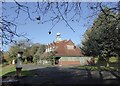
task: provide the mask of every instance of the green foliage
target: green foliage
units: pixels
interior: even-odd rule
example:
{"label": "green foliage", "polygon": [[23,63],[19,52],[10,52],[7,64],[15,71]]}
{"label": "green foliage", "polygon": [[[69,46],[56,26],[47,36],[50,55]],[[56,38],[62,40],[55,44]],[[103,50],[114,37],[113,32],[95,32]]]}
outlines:
{"label": "green foliage", "polygon": [[106,62],[104,61],[98,61],[98,58],[100,57],[95,57],[95,61],[96,65],[92,66],[79,66],[74,68],[82,69],[93,70],[93,71],[96,70],[104,70],[102,71],[106,70],[111,71],[112,70],[116,70],[120,69],[120,66],[119,68],[118,64],[115,64],[118,62],[118,58],[114,57],[110,57],[109,62],[110,62],[110,66],[108,67],[106,67]]}
{"label": "green foliage", "polygon": [[17,44],[13,44],[12,47],[11,45],[8,51],[9,55],[9,58],[7,58],[9,61],[13,61],[11,60],[16,59],[17,55],[19,51],[23,51],[23,56],[26,56],[31,44],[29,41],[25,40],[20,40],[20,42],[19,40]]}
{"label": "green foliage", "polygon": [[111,62],[118,62],[118,58],[114,57],[112,57],[108,60]]}
{"label": "green foliage", "polygon": [[120,58],[120,52],[119,54],[120,46],[120,26],[119,28],[120,24],[120,20],[116,20],[113,16],[113,15],[117,17],[115,18],[119,18],[119,14],[116,13],[109,10],[110,9],[106,7],[104,10],[105,13],[101,12],[103,13],[100,13],[94,22],[92,27],[86,31],[85,36],[84,34],[84,39],[82,43],[82,50],[83,50],[85,55],[94,56],[96,56],[101,55],[99,56],[104,58],[102,59],[109,60],[109,57],[112,56],[119,56]]}
{"label": "green foliage", "polygon": [[25,63],[27,62],[27,56],[28,58],[31,57],[35,57],[32,59],[36,62],[37,59],[38,61],[41,55],[45,50],[45,45],[37,43],[34,44],[28,41],[24,40],[20,40],[20,42],[19,40],[17,44],[12,44],[14,45],[10,46],[9,50],[6,54],[5,52],[4,55],[5,59],[11,63],[13,59],[15,60],[17,56],[18,52],[18,51],[22,51],[23,53],[22,61]]}
{"label": "green foliage", "polygon": [[38,60],[39,62],[39,60],[44,58],[43,55],[43,54],[45,51],[45,45],[40,45],[35,54],[34,53],[34,57],[33,60],[36,64]]}
{"label": "green foliage", "polygon": [[39,61],[39,56],[38,55],[34,55],[33,59],[34,63],[38,64],[37,63],[38,59]]}
{"label": "green foliage", "polygon": [[24,55],[22,58],[22,62],[25,62],[26,57]]}
{"label": "green foliage", "polygon": [[34,56],[34,55],[37,51],[41,45],[36,43],[37,44],[33,44],[27,51],[27,55],[29,55]]}
{"label": "green foliage", "polygon": [[11,57],[7,59],[10,61],[11,61],[16,58],[19,50],[19,46],[15,45],[13,46],[11,46],[9,50],[9,57]]}

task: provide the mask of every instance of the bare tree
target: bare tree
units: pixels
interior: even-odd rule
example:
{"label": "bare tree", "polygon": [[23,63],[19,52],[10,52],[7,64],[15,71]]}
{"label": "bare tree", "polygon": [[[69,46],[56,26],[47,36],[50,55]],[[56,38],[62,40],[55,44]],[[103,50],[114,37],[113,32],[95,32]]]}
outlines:
{"label": "bare tree", "polygon": [[[9,2],[2,2],[2,10],[3,12],[1,18],[0,25],[1,25],[0,29],[2,34],[0,36],[2,40],[2,45],[4,44],[8,44],[14,41],[14,37],[26,36],[24,35],[26,34],[17,34],[16,29],[17,31],[17,26],[19,18],[21,13],[26,16],[24,19],[24,21],[30,20],[33,21],[37,21],[41,24],[43,24],[47,22],[51,22],[53,26],[48,30],[49,34],[51,34],[51,31],[54,27],[56,25],[61,21],[62,21],[74,32],[75,32],[74,28],[70,25],[70,22],[80,22],[80,19],[82,14],[81,12],[82,8],[81,4],[84,2],[38,2],[19,2],[15,0],[11,3],[14,5],[10,7],[10,10],[13,10],[14,14],[16,14],[12,19],[10,14],[6,14],[4,13],[8,10],[5,7],[6,4],[9,4]],[[109,2],[104,3],[102,2],[94,2],[88,3],[88,1],[86,6],[87,6],[89,10],[93,11],[93,13],[88,15],[89,20],[93,17],[97,16],[102,10],[107,17],[110,14],[105,13],[103,9],[104,9],[104,7],[108,6],[110,10],[115,11],[113,12],[119,13],[120,11],[120,2],[111,3]],[[120,16],[112,15],[115,19],[119,20],[120,18]],[[31,6],[32,3],[32,8]],[[83,11],[85,11],[84,9]],[[50,16],[47,16],[48,15]]]}

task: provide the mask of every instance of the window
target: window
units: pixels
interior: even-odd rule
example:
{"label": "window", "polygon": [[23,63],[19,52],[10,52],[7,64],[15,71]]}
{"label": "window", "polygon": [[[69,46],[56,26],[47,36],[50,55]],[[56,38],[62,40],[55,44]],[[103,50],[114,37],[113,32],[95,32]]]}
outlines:
{"label": "window", "polygon": [[74,49],[74,46],[72,45],[67,45],[67,49]]}

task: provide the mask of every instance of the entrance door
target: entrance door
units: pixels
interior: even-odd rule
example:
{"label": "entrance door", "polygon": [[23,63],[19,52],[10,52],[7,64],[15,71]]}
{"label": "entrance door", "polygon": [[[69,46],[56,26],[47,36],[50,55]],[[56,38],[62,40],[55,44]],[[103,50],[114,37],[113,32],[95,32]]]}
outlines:
{"label": "entrance door", "polygon": [[55,65],[58,65],[59,63],[59,61],[60,57],[56,57],[55,60]]}

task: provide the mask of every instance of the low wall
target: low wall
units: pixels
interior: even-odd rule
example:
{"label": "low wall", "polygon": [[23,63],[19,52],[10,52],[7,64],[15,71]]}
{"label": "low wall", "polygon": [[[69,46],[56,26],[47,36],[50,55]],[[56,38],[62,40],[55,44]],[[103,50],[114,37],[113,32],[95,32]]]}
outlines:
{"label": "low wall", "polygon": [[65,66],[72,65],[80,65],[80,61],[61,61],[60,60],[59,65]]}
{"label": "low wall", "polygon": [[81,65],[81,66],[85,65],[89,65],[94,64],[93,57],[61,57],[59,60],[59,65],[63,65],[61,66],[66,65]]}

